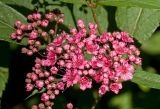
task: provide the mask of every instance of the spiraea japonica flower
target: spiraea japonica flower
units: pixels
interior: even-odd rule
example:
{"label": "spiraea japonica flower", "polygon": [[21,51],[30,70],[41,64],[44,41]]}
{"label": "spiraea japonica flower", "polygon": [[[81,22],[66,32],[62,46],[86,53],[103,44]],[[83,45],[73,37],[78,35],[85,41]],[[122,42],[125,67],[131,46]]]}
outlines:
{"label": "spiraea japonica flower", "polygon": [[[42,15],[39,13],[35,13],[28,16],[29,24],[25,25],[18,21],[15,24],[17,31],[11,34],[11,38],[15,40],[20,40],[27,36],[28,40],[28,48],[24,48],[21,50],[31,56],[33,53],[38,52],[39,48],[42,44],[47,44],[42,57],[37,57],[35,60],[35,64],[31,72],[27,73],[26,84],[26,91],[32,91],[35,89],[40,90],[45,89],[41,96],[41,103],[32,107],[34,109],[50,109],[54,104],[53,100],[57,98],[55,97],[68,88],[76,84],[79,84],[79,88],[83,91],[92,88],[94,84],[92,83],[96,83],[100,85],[98,92],[101,95],[103,95],[109,91],[111,91],[118,94],[122,87],[122,82],[130,80],[133,78],[133,74],[135,70],[134,65],[141,65],[141,58],[139,57],[140,53],[134,44],[134,40],[130,37],[128,33],[124,32],[114,32],[112,33],[108,32],[104,32],[98,36],[97,29],[97,25],[93,23],[86,25],[83,20],[78,20],[77,25],[78,29],[74,28],[70,28],[70,33],[63,31],[59,34],[55,34],[56,31],[55,28],[51,28],[47,31],[43,31],[50,25],[51,22],[62,23],[63,21],[63,14],[59,14],[58,17],[60,19],[56,19],[56,15],[52,11],[46,14],[44,19],[42,19]],[[69,103],[65,106],[69,109],[73,108],[73,104]]]}

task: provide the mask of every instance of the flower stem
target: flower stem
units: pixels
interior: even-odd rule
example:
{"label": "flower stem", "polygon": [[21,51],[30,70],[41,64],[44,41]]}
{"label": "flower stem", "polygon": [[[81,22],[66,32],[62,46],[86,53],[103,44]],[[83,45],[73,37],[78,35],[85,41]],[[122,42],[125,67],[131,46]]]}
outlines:
{"label": "flower stem", "polygon": [[95,97],[95,102],[91,108],[92,109],[96,109],[96,107],[101,98],[100,96],[96,98]]}
{"label": "flower stem", "polygon": [[89,0],[88,3],[87,3],[90,8],[91,8],[92,14],[94,20],[97,25],[97,28],[100,35],[102,32],[99,22],[97,18],[96,11],[96,4],[91,0]]}
{"label": "flower stem", "polygon": [[101,98],[101,96],[95,91],[93,91],[93,96],[95,100],[94,104],[92,105],[91,109],[96,109],[96,107]]}

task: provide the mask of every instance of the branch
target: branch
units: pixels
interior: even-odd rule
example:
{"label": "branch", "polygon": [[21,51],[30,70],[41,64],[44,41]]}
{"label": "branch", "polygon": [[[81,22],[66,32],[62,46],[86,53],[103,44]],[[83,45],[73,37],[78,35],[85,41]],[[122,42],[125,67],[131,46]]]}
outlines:
{"label": "branch", "polygon": [[88,3],[87,3],[90,8],[91,8],[92,14],[94,20],[97,25],[97,28],[100,35],[102,32],[99,22],[97,18],[96,11],[96,4],[91,0],[89,0]]}

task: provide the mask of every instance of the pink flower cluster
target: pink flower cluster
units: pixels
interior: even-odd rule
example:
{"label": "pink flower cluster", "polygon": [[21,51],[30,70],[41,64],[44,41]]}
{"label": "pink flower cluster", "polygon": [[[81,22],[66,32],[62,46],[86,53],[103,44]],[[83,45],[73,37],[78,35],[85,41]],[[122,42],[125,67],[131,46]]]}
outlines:
{"label": "pink flower cluster", "polygon": [[22,48],[22,52],[24,53],[28,53],[26,54],[31,55],[37,52],[38,52],[40,46],[46,44],[50,41],[50,38],[53,38],[55,34],[55,27],[52,26],[54,26],[53,23],[58,24],[59,24],[63,23],[64,19],[64,14],[56,10],[51,11],[53,12],[48,12],[48,13],[44,15],[38,12],[36,12],[32,14],[28,15],[27,19],[29,22],[28,24],[24,24],[20,21],[16,21],[14,27],[15,25],[16,31],[10,35],[11,39],[14,40],[18,41],[18,42],[22,40],[23,38],[27,38],[27,42],[28,46],[27,48]]}
{"label": "pink flower cluster", "polygon": [[[56,28],[51,28],[47,31],[43,31],[48,27],[50,22],[63,23],[63,14],[56,15],[52,12],[45,15],[43,20],[40,13],[35,13],[28,16],[28,20],[32,23],[25,25],[18,21],[15,24],[16,28],[17,28],[16,32],[11,34],[11,38],[15,40],[20,40],[24,37],[28,37],[28,41],[29,49],[23,47],[22,51],[30,55],[38,51],[38,47],[46,41],[47,41],[47,46],[45,50],[45,56],[40,58],[36,58],[35,65],[32,69],[33,71],[27,74],[26,83],[26,91],[32,91],[35,89],[41,90],[45,89],[41,96],[42,103],[33,106],[32,109],[51,109],[54,104],[53,100],[62,92],[68,88],[78,83],[80,88],[83,91],[89,89],[93,87],[93,82],[100,84],[98,91],[100,95],[104,95],[106,92],[111,91],[117,94],[119,93],[120,89],[122,89],[122,82],[124,81],[131,80],[133,76],[135,70],[134,65],[141,65],[140,51],[135,47],[133,38],[132,38],[125,32],[114,32],[112,33],[108,32],[104,32],[98,36],[97,31],[97,25],[93,23],[89,23],[87,28],[83,20],[78,20],[77,23],[78,29],[74,28],[70,28],[70,33],[66,33],[64,30],[61,34],[55,34]],[[70,102],[65,108],[71,109],[74,107]]]}
{"label": "pink flower cluster", "polygon": [[100,95],[104,95],[107,91],[111,91],[117,94],[122,87],[122,81],[132,80],[133,74],[135,70],[134,65],[141,65],[141,58],[139,57],[140,53],[138,49],[134,45],[134,40],[125,32],[115,32],[111,33],[107,32],[102,33],[99,37],[97,34],[97,25],[90,22],[88,26],[89,28],[89,32],[87,32],[87,28],[82,20],[78,20],[77,25],[78,23],[78,30],[75,28],[70,29],[70,34],[64,32],[60,35],[55,38],[51,43],[49,43],[46,49],[46,58],[42,59],[37,58],[35,62],[37,62],[33,68],[33,72],[28,73],[26,81],[27,81],[27,86],[26,84],[27,91],[31,91],[35,88],[39,90],[46,87],[46,92],[42,94],[41,99],[44,105],[48,107],[48,109],[54,104],[48,101],[56,98],[55,97],[60,92],[76,84],[80,84],[80,89],[83,90],[89,89],[93,87],[93,81],[100,84],[99,91],[98,91]]}

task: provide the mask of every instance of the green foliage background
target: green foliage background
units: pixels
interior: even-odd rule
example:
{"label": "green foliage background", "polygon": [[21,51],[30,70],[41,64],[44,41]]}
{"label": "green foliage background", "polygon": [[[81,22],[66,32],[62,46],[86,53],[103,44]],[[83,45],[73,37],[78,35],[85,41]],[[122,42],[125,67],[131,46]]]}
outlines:
{"label": "green foliage background", "polygon": [[[97,6],[95,10],[102,31],[126,31],[130,33],[137,41],[137,46],[139,46],[141,50],[141,56],[143,59],[143,64],[142,68],[138,68],[136,72],[132,81],[126,82],[124,83],[124,87],[120,94],[116,95],[112,93],[108,93],[100,99],[95,109],[159,109],[160,97],[160,91],[157,89],[160,89],[160,76],[158,72],[160,72],[160,31],[159,27],[160,21],[160,0],[94,0]],[[26,18],[28,14],[33,12],[34,8],[39,2],[40,10],[43,14],[46,10],[51,10],[55,8],[59,8],[65,15],[65,20],[64,24],[62,28],[66,30],[70,27],[75,26],[76,20],[80,18],[84,19],[86,23],[90,22],[90,21],[94,22],[91,9],[85,5],[87,4],[86,0],[38,0],[17,0],[0,0],[0,65],[0,95],[2,107],[4,109],[27,109],[34,104],[39,102],[39,92],[31,94],[34,95],[26,100],[24,100],[29,94],[25,92],[25,74],[31,70],[34,61],[34,57],[29,57],[20,53],[20,48],[26,45],[25,41],[16,43],[9,39],[9,35],[15,30],[13,25],[16,20],[20,20],[24,23],[27,23]],[[97,100],[96,85],[94,89],[83,92],[77,89],[77,85],[62,94],[55,102],[55,109],[63,109],[66,102],[72,101],[78,109],[90,109],[95,103],[95,98]]]}

